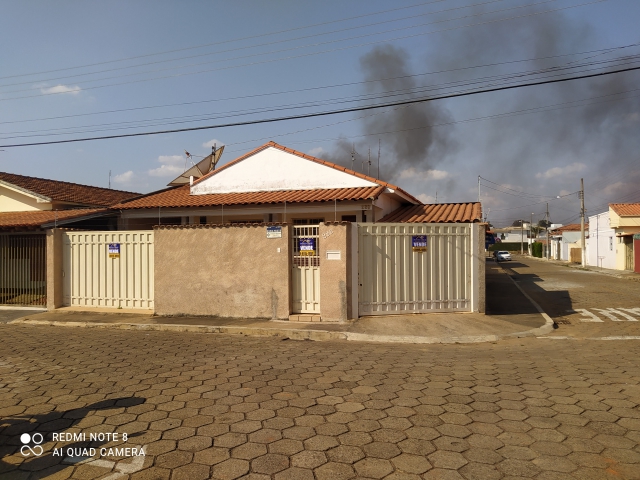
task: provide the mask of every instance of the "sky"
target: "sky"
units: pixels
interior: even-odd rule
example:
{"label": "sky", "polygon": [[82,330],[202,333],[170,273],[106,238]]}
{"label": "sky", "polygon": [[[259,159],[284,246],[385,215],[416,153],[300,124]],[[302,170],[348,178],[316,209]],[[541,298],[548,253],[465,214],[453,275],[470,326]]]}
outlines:
{"label": "sky", "polygon": [[[426,203],[477,201],[479,188],[485,216],[495,226],[508,226],[518,219],[543,220],[548,203],[550,221],[565,224],[579,221],[580,178],[584,178],[587,216],[606,211],[608,202],[640,202],[640,71],[630,71],[564,82],[441,99],[433,97],[640,67],[640,3],[636,0],[369,0],[333,1],[288,0],[184,1],[4,1],[0,23],[0,171],[106,187],[145,193],[160,189],[211,150],[211,145],[225,145],[221,165],[271,140],[288,147],[368,173],[402,187]],[[409,100],[428,100],[419,103],[276,122],[213,128],[186,132],[12,148],[8,145],[208,126],[369,106]]]}

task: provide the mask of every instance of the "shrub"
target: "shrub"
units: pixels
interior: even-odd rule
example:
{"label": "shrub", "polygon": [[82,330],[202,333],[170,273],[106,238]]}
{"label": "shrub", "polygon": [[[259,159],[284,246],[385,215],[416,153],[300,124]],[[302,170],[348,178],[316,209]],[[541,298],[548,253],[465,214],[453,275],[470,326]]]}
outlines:
{"label": "shrub", "polygon": [[532,256],[540,258],[542,258],[543,246],[544,245],[540,242],[534,242],[532,245]]}

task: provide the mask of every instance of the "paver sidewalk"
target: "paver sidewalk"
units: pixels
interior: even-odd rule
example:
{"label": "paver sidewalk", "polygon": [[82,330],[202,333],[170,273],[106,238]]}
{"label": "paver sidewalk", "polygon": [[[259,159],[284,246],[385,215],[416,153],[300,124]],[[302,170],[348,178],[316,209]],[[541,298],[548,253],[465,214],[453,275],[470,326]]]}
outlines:
{"label": "paver sidewalk", "polygon": [[487,263],[488,314],[470,313],[440,313],[362,317],[356,320],[343,323],[305,323],[282,321],[212,317],[168,317],[154,316],[149,313],[112,313],[104,311],[80,311],[72,309],[60,309],[46,313],[27,314],[14,322],[97,328],[116,328],[146,330],[188,331],[210,333],[225,333],[251,335],[282,336],[297,339],[322,340],[341,340],[413,343],[473,343],[517,336],[543,335],[553,327],[542,317],[501,268],[492,262]]}

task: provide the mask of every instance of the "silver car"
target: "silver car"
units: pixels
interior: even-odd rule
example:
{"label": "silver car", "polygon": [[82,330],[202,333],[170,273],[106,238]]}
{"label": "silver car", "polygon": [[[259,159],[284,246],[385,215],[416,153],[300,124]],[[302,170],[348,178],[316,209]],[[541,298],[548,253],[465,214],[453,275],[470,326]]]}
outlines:
{"label": "silver car", "polygon": [[508,261],[512,260],[510,253],[507,251],[498,251],[496,255],[496,261]]}

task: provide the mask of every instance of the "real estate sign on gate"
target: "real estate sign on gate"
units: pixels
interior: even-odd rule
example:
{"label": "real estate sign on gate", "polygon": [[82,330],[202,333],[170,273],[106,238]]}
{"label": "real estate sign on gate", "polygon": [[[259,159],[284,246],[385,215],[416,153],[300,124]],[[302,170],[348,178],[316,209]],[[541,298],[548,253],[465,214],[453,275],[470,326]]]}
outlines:
{"label": "real estate sign on gate", "polygon": [[412,250],[415,252],[426,252],[427,250],[427,236],[425,235],[416,235],[412,236]]}
{"label": "real estate sign on gate", "polygon": [[112,243],[108,244],[108,252],[109,258],[119,258],[120,256],[120,244],[118,243]]}
{"label": "real estate sign on gate", "polygon": [[299,238],[299,252],[300,256],[316,256],[316,238]]}

